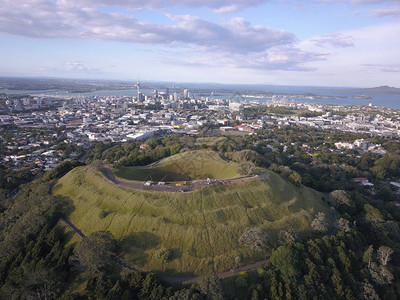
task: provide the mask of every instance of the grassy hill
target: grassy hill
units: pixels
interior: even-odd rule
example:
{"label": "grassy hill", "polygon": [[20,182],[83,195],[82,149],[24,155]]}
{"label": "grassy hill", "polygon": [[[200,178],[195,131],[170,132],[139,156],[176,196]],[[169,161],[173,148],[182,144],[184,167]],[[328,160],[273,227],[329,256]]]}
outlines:
{"label": "grassy hill", "polygon": [[[228,270],[234,266],[235,257],[242,254],[245,262],[253,262],[264,258],[269,253],[269,249],[262,253],[251,250],[237,242],[240,235],[248,228],[259,226],[267,230],[270,237],[269,247],[275,246],[280,229],[290,229],[300,232],[307,232],[311,222],[317,212],[322,211],[330,216],[328,207],[321,199],[323,195],[307,187],[297,188],[274,173],[265,169],[268,179],[256,178],[240,180],[225,186],[214,185],[186,193],[172,193],[124,189],[115,186],[104,178],[103,174],[95,168],[87,166],[76,168],[60,179],[54,188],[53,193],[71,200],[72,208],[68,218],[86,234],[100,230],[110,230],[120,242],[119,257],[128,263],[144,270],[153,270],[169,274],[198,275]],[[173,253],[171,260],[163,264],[154,255],[161,249],[170,249]],[[172,157],[165,161],[173,162],[176,157]]]}
{"label": "grassy hill", "polygon": [[229,179],[241,176],[237,171],[238,167],[237,163],[224,160],[218,153],[211,151],[198,150],[186,152],[169,157],[162,160],[153,166],[145,167],[123,167],[115,171],[115,175],[118,177],[130,180],[144,181],[148,180],[157,181],[177,181],[203,179]]}

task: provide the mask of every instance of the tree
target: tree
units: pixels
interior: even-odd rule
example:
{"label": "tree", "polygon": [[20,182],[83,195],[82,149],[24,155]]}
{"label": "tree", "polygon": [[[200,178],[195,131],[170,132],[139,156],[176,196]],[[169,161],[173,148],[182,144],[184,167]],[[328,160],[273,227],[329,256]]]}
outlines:
{"label": "tree", "polygon": [[111,278],[110,278],[103,274],[92,274],[92,275],[89,279],[86,285],[86,294],[88,295],[89,299],[105,299],[107,296],[110,290],[112,289],[113,285]]}
{"label": "tree", "polygon": [[301,185],[302,181],[302,177],[296,172],[294,172],[290,174],[288,178],[289,178],[289,179],[295,186],[299,187]]}
{"label": "tree", "polygon": [[146,299],[150,298],[151,293],[160,285],[159,279],[157,275],[154,273],[152,272],[148,274],[147,275],[143,281],[141,290],[139,294],[139,298],[142,299]]}
{"label": "tree", "polygon": [[350,232],[351,228],[350,227],[350,222],[347,220],[343,218],[340,218],[338,221],[338,226],[339,230],[340,230],[346,233]]}
{"label": "tree", "polygon": [[246,161],[241,163],[240,164],[238,168],[238,172],[243,175],[250,175],[254,174],[257,170],[257,169],[254,163],[250,161]]}
{"label": "tree", "polygon": [[282,230],[284,231],[280,231],[279,236],[280,241],[284,243],[286,242],[287,243],[292,244],[296,242],[299,239],[295,232],[292,230]]}
{"label": "tree", "polygon": [[25,295],[28,299],[32,296],[32,300],[36,295],[40,299],[50,299],[54,298],[57,294],[58,290],[62,284],[60,278],[56,273],[51,270],[47,269],[41,269],[37,270],[33,270],[25,274],[25,278],[24,283],[26,291],[26,295]]}
{"label": "tree", "polygon": [[365,216],[366,220],[372,223],[378,223],[383,221],[384,220],[382,215],[378,209],[369,204],[365,204],[364,207],[365,212],[366,214]]}
{"label": "tree", "polygon": [[171,259],[172,255],[172,251],[169,249],[163,249],[165,248],[158,250],[155,254],[155,258],[159,260],[160,262],[165,263],[169,261]]}
{"label": "tree", "polygon": [[251,294],[251,298],[249,299],[254,300],[259,300],[259,296],[257,290],[254,289]]}
{"label": "tree", "polygon": [[263,229],[259,227],[253,227],[255,228],[250,228],[245,230],[239,239],[239,242],[255,250],[260,251],[267,246],[268,236],[267,232]]}
{"label": "tree", "polygon": [[363,255],[363,259],[364,263],[367,263],[368,265],[368,269],[369,269],[371,265],[372,257],[374,250],[372,245],[370,245],[366,251],[365,251]]}
{"label": "tree", "polygon": [[222,300],[224,299],[223,288],[222,283],[220,278],[215,275],[211,275],[213,276],[203,277],[198,283],[198,285],[201,292],[205,295],[207,300]]}
{"label": "tree", "polygon": [[299,257],[298,253],[294,247],[288,246],[280,246],[275,250],[273,251],[270,259],[272,264],[280,271],[285,282],[290,283],[295,281],[299,274],[299,270],[298,266],[299,262]]}
{"label": "tree", "polygon": [[352,203],[347,193],[343,190],[335,190],[330,193],[331,198],[336,202],[336,206],[339,206],[343,204],[346,205],[351,206],[352,204]]}
{"label": "tree", "polygon": [[380,266],[374,262],[372,262],[370,267],[369,270],[371,277],[374,281],[380,285],[387,285],[391,283],[393,279],[393,274],[385,267],[387,266],[380,265]]}
{"label": "tree", "polygon": [[383,266],[386,266],[388,262],[390,259],[391,254],[393,253],[393,249],[389,247],[383,246],[381,246],[377,251],[378,257],[380,261]]}
{"label": "tree", "polygon": [[119,281],[118,279],[117,281],[109,292],[108,297],[108,299],[112,300],[116,300],[121,299],[121,298],[123,291],[123,290]]}
{"label": "tree", "polygon": [[46,173],[43,177],[43,181],[50,181],[56,178],[60,178],[63,176],[75,167],[83,165],[81,162],[77,161],[64,161],[58,165],[53,169]]}
{"label": "tree", "polygon": [[362,295],[364,299],[369,300],[380,300],[379,296],[378,295],[374,289],[374,287],[369,283],[363,283],[361,287],[361,295]]}
{"label": "tree", "polygon": [[343,281],[341,277],[341,275],[338,269],[336,268],[337,267],[333,268],[333,274],[331,278],[332,283],[335,291],[336,297],[337,295],[339,299],[340,298],[344,296],[344,292]]}
{"label": "tree", "polygon": [[170,297],[169,300],[199,300],[204,299],[200,296],[199,292],[193,289],[183,289],[176,291],[173,296]]}
{"label": "tree", "polygon": [[101,272],[103,268],[112,263],[112,257],[114,253],[116,246],[116,242],[113,236],[110,232],[102,231],[93,232],[89,237],[85,237],[75,248],[73,252],[75,256],[84,268],[91,273],[97,273]]}
{"label": "tree", "polygon": [[143,274],[139,271],[134,271],[127,274],[124,279],[127,283],[128,281],[129,289],[130,290],[136,294],[138,294],[140,291],[142,287],[143,282],[145,278]]}
{"label": "tree", "polygon": [[239,254],[239,255],[235,257],[235,266],[238,267],[242,264],[243,260],[243,258],[241,254]]}
{"label": "tree", "polygon": [[243,273],[245,274],[241,274],[238,276],[237,277],[235,281],[235,286],[243,289],[247,288],[249,284],[248,281],[248,277],[247,273]]}
{"label": "tree", "polygon": [[318,212],[314,220],[312,221],[311,226],[312,229],[319,232],[324,233],[328,231],[328,222],[327,222],[325,213],[321,212]]}
{"label": "tree", "polygon": [[389,237],[390,238],[393,240],[400,240],[400,228],[398,222],[394,221],[386,221],[384,224],[384,226],[386,230]]}

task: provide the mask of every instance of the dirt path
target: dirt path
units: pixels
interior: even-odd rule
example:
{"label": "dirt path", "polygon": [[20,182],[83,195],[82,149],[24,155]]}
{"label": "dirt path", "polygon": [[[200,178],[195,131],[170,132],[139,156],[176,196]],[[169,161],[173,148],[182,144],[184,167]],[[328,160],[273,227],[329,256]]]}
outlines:
{"label": "dirt path", "polygon": [[[264,260],[260,261],[234,269],[228,270],[230,271],[216,273],[215,275],[221,278],[231,276],[240,272],[247,271],[270,263],[269,258]],[[159,277],[162,281],[178,283],[187,282],[195,282],[206,276],[188,277],[169,276],[158,274]],[[77,234],[83,240],[86,236],[82,231],[69,220],[64,216],[60,218],[69,228],[73,230],[75,234]],[[139,271],[146,274],[147,272],[140,270],[125,263],[119,259],[113,256],[112,260],[117,264],[126,269],[133,271]]]}
{"label": "dirt path", "polygon": [[[270,259],[264,259],[266,260],[259,261],[255,263],[243,266],[236,269],[232,269],[228,271],[214,274],[220,278],[222,278],[229,277],[241,272],[248,271],[252,269],[266,265],[270,263]],[[178,277],[159,275],[159,278],[164,281],[171,282],[181,283],[182,282],[195,282],[207,276],[187,277]]]}
{"label": "dirt path", "polygon": [[166,183],[162,185],[155,184],[147,185],[141,182],[128,181],[124,181],[120,180],[113,175],[112,171],[108,167],[104,166],[100,166],[99,169],[107,179],[115,185],[119,187],[133,189],[147,190],[151,191],[168,192],[190,192],[195,190],[200,189],[206,186],[217,184],[225,185],[239,181],[248,179],[257,178],[263,178],[265,179],[269,177],[265,174],[261,174],[253,176],[248,176],[227,180],[218,180],[214,179],[210,180],[201,180],[187,181],[185,185],[178,186],[174,183]]}
{"label": "dirt path", "polygon": [[[332,216],[333,222],[332,220],[332,225],[327,234],[329,235],[333,235],[337,233],[338,230],[337,221],[338,216],[335,208],[334,207],[330,207],[330,211]],[[325,193],[325,197],[328,199],[328,203],[331,203],[331,197],[329,193]]]}

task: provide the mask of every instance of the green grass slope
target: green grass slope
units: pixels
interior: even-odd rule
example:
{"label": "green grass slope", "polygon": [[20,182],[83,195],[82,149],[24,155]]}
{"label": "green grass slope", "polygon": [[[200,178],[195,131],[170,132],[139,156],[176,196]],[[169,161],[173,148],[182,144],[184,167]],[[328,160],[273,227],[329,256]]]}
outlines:
{"label": "green grass slope", "polygon": [[[228,270],[234,266],[235,257],[242,254],[245,262],[252,262],[263,259],[269,253],[268,249],[263,253],[255,252],[240,244],[237,240],[246,228],[259,226],[266,229],[270,236],[270,248],[275,245],[280,230],[290,228],[300,232],[307,231],[315,214],[321,210],[330,216],[328,207],[321,199],[323,195],[307,187],[296,188],[276,174],[265,170],[269,179],[255,178],[240,180],[225,186],[214,185],[188,193],[174,193],[134,190],[119,188],[107,181],[99,170],[91,167],[78,167],[61,178],[54,188],[53,193],[71,200],[73,208],[67,217],[88,236],[93,231],[110,230],[120,242],[119,257],[128,263],[144,270],[153,270],[168,274],[199,275]],[[161,249],[172,249],[173,255],[169,262],[161,263],[154,254]],[[106,217],[101,218],[101,210],[108,213]]]}
{"label": "green grass slope", "polygon": [[118,177],[130,180],[144,181],[148,180],[157,181],[177,181],[203,179],[231,179],[239,176],[237,163],[225,160],[216,152],[203,150],[185,152],[169,157],[162,160],[153,166],[143,167],[123,167],[115,171],[115,175]]}

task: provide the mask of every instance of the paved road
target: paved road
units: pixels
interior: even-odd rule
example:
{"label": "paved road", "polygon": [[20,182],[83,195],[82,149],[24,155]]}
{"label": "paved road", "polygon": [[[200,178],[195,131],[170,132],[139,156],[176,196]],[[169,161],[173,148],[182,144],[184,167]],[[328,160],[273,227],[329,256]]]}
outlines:
{"label": "paved road", "polygon": [[65,217],[63,217],[65,216],[61,217],[61,220],[67,224],[75,233],[76,234],[82,239],[83,239],[87,236],[78,228],[70,221]]}
{"label": "paved road", "polygon": [[187,185],[179,186],[173,183],[166,183],[163,185],[153,184],[149,186],[144,185],[144,183],[140,182],[128,181],[130,182],[120,180],[115,177],[112,172],[109,168],[105,166],[98,167],[105,177],[115,185],[124,188],[136,189],[153,191],[166,192],[188,192],[203,188],[205,186],[217,184],[226,185],[237,181],[259,177],[264,178],[268,178],[268,176],[264,174],[261,174],[253,176],[247,176],[233,179],[229,180],[214,180],[216,179],[208,180],[201,180],[187,181]]}

